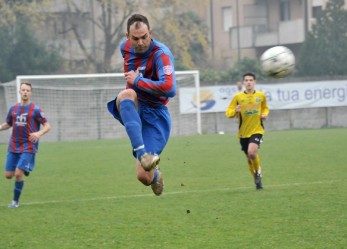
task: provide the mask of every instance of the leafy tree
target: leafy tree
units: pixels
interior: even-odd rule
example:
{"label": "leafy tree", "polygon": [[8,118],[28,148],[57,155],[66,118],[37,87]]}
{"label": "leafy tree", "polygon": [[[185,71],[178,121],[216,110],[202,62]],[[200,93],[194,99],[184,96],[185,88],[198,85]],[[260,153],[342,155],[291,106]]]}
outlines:
{"label": "leafy tree", "polygon": [[325,9],[322,12],[319,18],[317,18],[317,23],[312,28],[312,32],[309,32],[305,41],[301,49],[301,55],[298,60],[298,75],[306,76],[339,75],[346,75],[347,73],[346,53],[347,49],[347,11],[343,9],[344,5],[344,0],[330,0],[327,4]]}
{"label": "leafy tree", "polygon": [[246,57],[245,57],[238,61],[233,68],[229,70],[229,77],[235,81],[241,81],[242,79],[243,74],[250,72],[254,73],[257,77],[257,80],[264,79],[265,77],[261,69],[261,67],[260,63],[257,59],[253,59]]}
{"label": "leafy tree", "polygon": [[10,57],[10,55],[11,45],[9,41],[10,37],[8,36],[9,32],[7,28],[0,28],[0,42],[1,46],[0,53],[0,82],[7,81],[14,78],[12,78],[12,73],[8,70],[7,65],[8,60]]}
{"label": "leafy tree", "polygon": [[25,74],[46,74],[57,71],[61,64],[61,59],[58,54],[57,50],[48,47],[38,41],[33,34],[33,32],[27,27],[27,22],[23,21],[14,26],[2,26],[0,29],[0,39],[2,47],[0,51],[0,81],[5,82],[14,79],[16,75]]}
{"label": "leafy tree", "polygon": [[242,81],[242,77],[244,73],[249,72],[255,73],[257,77],[257,80],[261,80],[266,79],[266,77],[263,73],[261,69],[261,66],[258,60],[247,58],[249,57],[244,57],[244,58],[237,62],[234,66],[234,67],[226,71],[206,70],[202,70],[201,73],[201,81],[204,83],[219,83],[228,84],[232,82]]}
{"label": "leafy tree", "polygon": [[48,4],[52,0],[43,1],[39,3],[34,0],[0,0],[0,27],[16,24],[18,18],[27,18],[27,20],[31,22],[34,21],[42,21],[43,16],[41,11],[37,11],[40,9],[44,9]]}
{"label": "leafy tree", "polygon": [[[83,63],[83,70],[102,73],[115,71],[114,57],[119,54],[118,50],[121,42],[125,36],[126,20],[134,13],[139,12],[145,14],[149,19],[154,33],[153,37],[169,46],[175,57],[177,70],[196,68],[206,65],[209,50],[207,38],[207,29],[203,24],[201,17],[188,10],[193,8],[203,14],[208,0],[178,0],[174,1],[166,0],[149,1],[131,0],[95,0],[83,2],[72,0],[66,0],[62,2],[64,11],[54,13],[46,10],[55,6],[56,2],[52,0],[45,0],[39,4],[31,0],[0,0],[0,24],[7,25],[15,24],[18,17],[23,16],[30,18],[29,24],[35,29],[40,38],[44,37],[44,42],[64,40],[76,41],[82,55],[79,60]],[[87,32],[93,33],[91,39]]]}
{"label": "leafy tree", "polygon": [[[189,11],[185,12],[181,12],[177,9],[191,9],[187,6],[193,2],[185,3],[190,1],[172,1],[166,6],[172,6],[163,12],[162,10],[165,6],[162,1],[158,1],[156,10],[159,12],[152,12],[151,15],[154,20],[154,38],[156,38],[167,45],[172,51],[175,57],[177,70],[181,70],[206,66],[208,61],[209,47],[207,36],[208,36],[207,31],[208,29],[201,18],[194,12]],[[205,2],[203,1],[198,1],[194,6],[204,6]]]}

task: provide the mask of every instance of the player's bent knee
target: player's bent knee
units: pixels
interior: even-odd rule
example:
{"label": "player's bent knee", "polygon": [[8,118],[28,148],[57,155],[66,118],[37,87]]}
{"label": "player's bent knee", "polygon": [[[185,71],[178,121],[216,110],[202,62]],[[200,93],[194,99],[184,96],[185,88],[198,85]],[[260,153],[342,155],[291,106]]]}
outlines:
{"label": "player's bent knee", "polygon": [[125,99],[131,99],[135,101],[137,97],[137,96],[136,92],[132,89],[126,89],[122,91],[118,94],[117,99],[119,99],[119,101],[121,101]]}
{"label": "player's bent knee", "polygon": [[146,186],[148,186],[152,183],[149,181],[151,181],[147,175],[142,174],[138,174],[137,177],[137,178],[140,182]]}
{"label": "player's bent knee", "polygon": [[17,174],[15,174],[16,181],[21,181],[23,179],[23,175]]}
{"label": "player's bent knee", "polygon": [[6,172],[5,174],[5,178],[8,179],[12,179],[14,175],[14,173],[10,172]]}
{"label": "player's bent knee", "polygon": [[256,158],[257,154],[255,151],[255,153],[253,152],[248,152],[248,154],[247,155],[250,160],[254,160]]}

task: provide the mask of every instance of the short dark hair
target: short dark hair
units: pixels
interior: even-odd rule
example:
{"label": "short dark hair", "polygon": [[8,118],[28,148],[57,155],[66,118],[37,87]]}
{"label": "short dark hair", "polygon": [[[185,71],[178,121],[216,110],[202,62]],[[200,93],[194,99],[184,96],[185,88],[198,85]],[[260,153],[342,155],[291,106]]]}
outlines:
{"label": "short dark hair", "polygon": [[256,77],[254,73],[248,72],[243,75],[243,80],[246,76],[250,76],[253,77],[254,80],[256,80]]}
{"label": "short dark hair", "polygon": [[29,86],[32,91],[32,84],[26,81],[24,81],[20,83],[20,86],[25,85]]}
{"label": "short dark hair", "polygon": [[150,29],[149,21],[148,21],[147,17],[144,16],[140,14],[134,14],[128,19],[127,24],[127,31],[129,34],[130,26],[133,25],[135,22],[136,24],[136,28],[140,22],[141,22],[147,25],[148,29]]}

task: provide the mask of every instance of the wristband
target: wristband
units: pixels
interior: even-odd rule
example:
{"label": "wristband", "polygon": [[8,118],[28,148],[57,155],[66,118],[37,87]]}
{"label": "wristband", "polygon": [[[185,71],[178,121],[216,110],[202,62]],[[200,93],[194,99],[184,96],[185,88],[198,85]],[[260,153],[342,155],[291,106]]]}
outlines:
{"label": "wristband", "polygon": [[2,125],[0,125],[0,130],[2,130]]}

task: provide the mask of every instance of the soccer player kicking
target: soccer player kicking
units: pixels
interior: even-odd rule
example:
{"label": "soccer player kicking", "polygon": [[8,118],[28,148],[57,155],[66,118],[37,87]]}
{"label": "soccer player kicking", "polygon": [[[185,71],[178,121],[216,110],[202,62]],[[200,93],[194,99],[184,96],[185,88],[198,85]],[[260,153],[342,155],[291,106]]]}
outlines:
{"label": "soccer player kicking", "polygon": [[[35,156],[38,150],[39,138],[50,130],[50,126],[41,109],[36,105],[32,103],[30,99],[32,94],[32,85],[28,82],[22,82],[20,86],[20,92],[21,102],[17,103],[10,107],[6,120],[6,122],[0,125],[0,131],[8,129],[12,126],[12,133],[9,140],[5,171],[5,177],[9,179],[15,178],[13,202],[8,205],[9,208],[17,208],[19,205],[19,199],[23,190],[24,182],[23,175],[29,176],[30,171],[34,170],[35,162]],[[40,131],[40,124],[44,127]]]}
{"label": "soccer player kicking", "polygon": [[239,127],[238,136],[240,140],[241,148],[246,155],[249,170],[254,178],[254,182],[257,190],[263,189],[261,178],[262,177],[261,172],[260,159],[258,153],[259,146],[263,139],[264,130],[263,121],[265,121],[269,113],[269,109],[267,105],[266,97],[264,93],[254,89],[256,82],[256,76],[252,73],[247,73],[243,75],[243,82],[245,90],[236,94],[230,103],[226,111],[226,117],[231,118],[238,117],[239,123]]}
{"label": "soccer player kicking", "polygon": [[145,16],[138,14],[134,14],[127,20],[127,27],[126,40],[122,43],[120,48],[124,61],[124,74],[126,82],[126,89],[120,92],[116,98],[108,103],[107,107],[109,111],[125,128],[133,148],[133,154],[136,159],[136,172],[138,180],[148,187],[150,185],[155,195],[161,195],[164,187],[163,178],[157,166],[160,160],[160,155],[167,143],[170,135],[171,125],[171,118],[166,104],[169,102],[169,98],[174,97],[176,92],[176,84],[173,55],[165,45],[153,39],[149,23]]}

